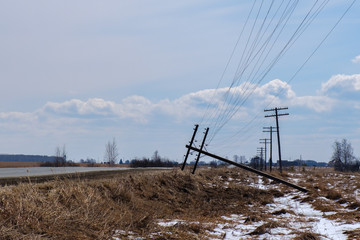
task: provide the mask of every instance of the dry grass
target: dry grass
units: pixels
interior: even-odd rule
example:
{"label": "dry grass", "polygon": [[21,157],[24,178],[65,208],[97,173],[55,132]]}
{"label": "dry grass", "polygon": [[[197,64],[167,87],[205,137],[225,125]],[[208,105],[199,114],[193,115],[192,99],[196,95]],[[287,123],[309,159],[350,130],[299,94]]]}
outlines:
{"label": "dry grass", "polygon": [[[276,191],[263,191],[243,185],[233,184],[224,189],[223,184],[227,177],[236,174],[226,170],[209,171],[204,169],[195,175],[176,170],[165,173],[147,173],[103,180],[61,180],[38,184],[20,184],[16,186],[9,186],[0,188],[0,239],[108,239],[115,234],[115,230],[124,230],[126,234],[133,232],[139,235],[146,236],[149,232],[162,231],[156,223],[157,219],[175,218],[184,219],[190,222],[211,221],[229,213],[243,213],[248,211],[240,206],[250,204],[254,206],[265,204],[270,201]],[[195,223],[174,226],[174,233],[178,232],[178,237],[193,233],[199,236],[206,234],[204,226]]]}
{"label": "dry grass", "polygon": [[9,168],[26,167],[40,167],[41,163],[39,162],[4,162],[0,161],[0,168]]}
{"label": "dry grass", "polygon": [[[4,161],[0,161],[0,168],[8,168],[27,167],[41,167],[42,162],[20,162],[10,161],[8,162]],[[129,164],[114,164],[114,165],[95,163],[96,164],[82,163],[77,163],[74,165],[82,167],[129,167]]]}
{"label": "dry grass", "polygon": [[[240,214],[246,217],[244,224],[263,221],[264,223],[249,235],[249,239],[270,231],[273,228],[284,226],[288,223],[274,222],[270,220],[275,216],[291,213],[291,210],[281,209],[277,211],[269,212],[262,211],[268,203],[273,202],[273,197],[279,197],[292,190],[288,187],[276,184],[277,189],[262,190],[250,185],[259,182],[259,177],[238,169],[200,169],[195,175],[177,170],[162,172],[146,172],[95,180],[74,179],[57,180],[38,184],[23,183],[15,186],[0,187],[0,239],[111,239],[115,236],[124,239],[132,237],[143,237],[157,239],[207,239],[216,224],[227,221],[221,217],[233,214]],[[357,187],[356,182],[360,179],[359,175],[343,175],[325,170],[315,170],[311,168],[296,174],[300,185],[310,189],[308,196],[298,200],[310,203],[316,208],[323,211],[336,211],[344,200],[348,207],[355,209],[359,207],[354,191]],[[336,214],[331,216],[351,221],[360,219],[358,211],[349,211]],[[299,232],[297,239],[319,239],[316,234],[307,234]],[[166,227],[158,224],[159,220],[167,220],[179,219],[177,223]],[[283,173],[281,177],[291,179],[295,173]],[[274,185],[273,181],[263,181],[267,184]],[[356,235],[353,230],[349,235]]]}

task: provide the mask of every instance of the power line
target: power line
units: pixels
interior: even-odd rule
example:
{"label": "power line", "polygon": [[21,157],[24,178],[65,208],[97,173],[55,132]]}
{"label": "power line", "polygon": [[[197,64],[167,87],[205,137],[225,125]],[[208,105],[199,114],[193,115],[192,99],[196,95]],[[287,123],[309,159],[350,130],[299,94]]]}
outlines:
{"label": "power line", "polygon": [[[251,96],[275,65],[295,43],[329,2],[329,0],[321,1],[316,1],[312,6],[299,25],[288,40],[282,47],[281,51],[271,60],[267,60],[283,32],[299,1],[288,1],[288,4],[282,8],[283,1],[276,8],[273,0],[266,9],[263,0],[258,7],[256,1],[254,1],[250,12],[243,27],[221,77],[216,90],[214,91],[213,96],[219,91],[220,82],[223,81],[226,72],[229,68],[230,63],[234,57],[240,42],[253,14],[255,13],[255,17],[252,23],[250,33],[247,39],[246,45],[242,52],[241,59],[239,62],[238,67],[231,84],[229,88],[224,92],[222,102],[218,108],[211,108],[209,103],[201,121],[202,123],[207,116],[207,121],[211,126],[211,133],[209,139],[210,144],[218,133],[234,116]],[[356,0],[354,0],[314,50],[286,83],[291,82],[316,52],[329,36],[354,4]],[[259,118],[259,113],[246,124],[237,132],[232,134],[231,138],[243,131],[249,131],[249,127],[253,125],[255,119]],[[280,12],[280,17],[273,28],[269,27]],[[261,9],[265,9],[265,16],[262,22],[259,20],[261,13]],[[242,79],[248,79],[243,85],[239,85]],[[275,96],[279,96],[285,89],[281,89]],[[256,23],[258,23],[258,29],[255,30]],[[267,108],[274,100],[273,100],[265,107]],[[272,9],[276,9],[276,11],[271,13]],[[257,5],[258,10],[254,11]],[[249,41],[253,41],[251,45]]]}

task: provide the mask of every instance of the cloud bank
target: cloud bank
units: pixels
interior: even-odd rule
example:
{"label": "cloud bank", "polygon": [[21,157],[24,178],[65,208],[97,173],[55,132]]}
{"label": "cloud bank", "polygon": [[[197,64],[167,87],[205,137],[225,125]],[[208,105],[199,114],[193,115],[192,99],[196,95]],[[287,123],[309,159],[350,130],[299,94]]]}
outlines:
{"label": "cloud bank", "polygon": [[[259,118],[263,119],[263,110],[267,108],[288,106],[291,115],[301,114],[302,124],[311,124],[314,131],[318,126],[314,118],[325,120],[330,118],[333,122],[339,117],[338,110],[357,112],[360,107],[358,102],[360,91],[360,74],[352,75],[335,75],[322,84],[317,94],[309,96],[298,96],[291,85],[279,79],[275,79],[262,85],[254,85],[245,83],[233,88],[206,89],[189,93],[174,99],[162,99],[155,101],[143,96],[135,95],[124,98],[119,102],[101,98],[73,99],[61,102],[48,102],[31,112],[0,112],[0,127],[3,133],[3,145],[8,144],[7,152],[16,147],[21,139],[24,145],[36,137],[39,143],[37,147],[39,152],[47,144],[49,149],[53,149],[56,144],[68,143],[74,146],[80,146],[84,152],[90,151],[97,152],[102,151],[101,143],[114,136],[121,136],[120,142],[128,148],[136,145],[139,139],[147,139],[144,146],[152,151],[161,144],[161,140],[170,141],[181,141],[175,146],[179,146],[188,140],[179,137],[186,133],[186,129],[204,118],[207,123],[215,122],[217,117],[228,108],[238,109],[232,121],[228,122],[228,133],[232,134],[239,129],[239,123],[243,125],[261,113]],[[86,144],[95,144],[98,148],[89,150]],[[129,149],[129,153],[136,154],[136,147]],[[243,99],[247,99],[242,106],[238,106]],[[28,152],[36,151],[33,147],[29,147]],[[344,124],[343,120],[339,119],[339,124]],[[353,95],[358,98],[349,98]],[[246,134],[242,137],[248,139]],[[175,139],[172,134],[176,134]]]}
{"label": "cloud bank", "polygon": [[[289,84],[278,79],[273,80],[261,86],[252,85],[248,83],[244,83],[237,87],[232,88],[208,89],[195,92],[184,95],[176,99],[163,99],[156,102],[141,96],[136,95],[125,98],[120,102],[116,102],[98,98],[91,98],[87,100],[73,99],[62,102],[48,102],[42,107],[30,113],[18,112],[6,112],[0,113],[0,118],[3,122],[26,122],[31,123],[47,119],[76,119],[80,121],[84,119],[88,121],[100,119],[128,120],[142,124],[147,124],[151,121],[158,121],[159,117],[165,117],[175,122],[179,122],[202,117],[206,112],[207,109],[217,110],[237,104],[241,103],[243,99],[247,99],[240,111],[244,114],[250,114],[255,111],[262,111],[263,108],[281,105],[285,105],[294,108],[302,108],[319,113],[332,110],[338,101],[345,101],[350,93],[360,93],[360,74],[353,75],[335,75],[321,85],[321,88],[316,96],[298,96]],[[231,102],[228,99],[236,99]],[[230,95],[226,98],[226,94]],[[252,93],[249,97],[249,92]],[[237,99],[241,101],[234,101]]]}

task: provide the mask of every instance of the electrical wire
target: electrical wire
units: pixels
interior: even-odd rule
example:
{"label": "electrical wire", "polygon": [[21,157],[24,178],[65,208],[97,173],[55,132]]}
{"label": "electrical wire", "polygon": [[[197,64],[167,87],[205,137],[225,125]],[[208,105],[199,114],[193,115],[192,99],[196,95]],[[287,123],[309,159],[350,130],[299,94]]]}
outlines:
{"label": "electrical wire", "polygon": [[[273,0],[266,9],[264,5],[264,0],[262,0],[255,13],[255,17],[250,28],[250,32],[248,36],[232,81],[226,90],[223,95],[222,103],[215,109],[208,103],[206,110],[201,120],[201,124],[205,121],[213,128],[211,135],[208,141],[208,145],[213,141],[220,131],[240,110],[272,69],[303,34],[324,8],[328,4],[329,0],[325,0],[319,3],[319,0],[315,1],[305,16],[290,37],[280,49],[282,49],[270,61],[266,61],[274,49],[291,18],[297,6],[299,1],[288,1],[287,5],[282,9],[284,0],[276,7]],[[243,39],[243,35],[249,24],[251,18],[257,5],[257,1],[254,1],[250,11],[243,26],[239,36],[224,69],[217,86],[213,94],[213,97],[220,91],[219,88],[230,65],[235,55],[241,39]],[[353,1],[330,30],[287,82],[290,83],[298,74],[318,50],[352,7],[357,0]],[[263,112],[257,114],[252,118],[239,130],[227,139],[231,139],[243,132],[242,136],[246,136],[255,125],[255,121],[259,119]],[[286,89],[282,88],[267,105],[267,108]],[[280,16],[272,29],[270,27],[278,15],[281,12]],[[261,16],[262,10],[266,13],[261,22],[259,19]],[[221,142],[225,143],[225,139],[221,139]],[[275,12],[271,11],[276,8]],[[243,80],[247,77],[247,81]]]}

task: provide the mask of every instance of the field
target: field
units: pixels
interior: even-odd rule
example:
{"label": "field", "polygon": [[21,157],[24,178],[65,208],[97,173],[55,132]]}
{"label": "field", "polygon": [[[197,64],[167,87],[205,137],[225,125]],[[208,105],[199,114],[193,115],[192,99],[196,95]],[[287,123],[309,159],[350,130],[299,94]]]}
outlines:
{"label": "field", "polygon": [[[42,163],[40,162],[20,162],[10,161],[8,162],[4,161],[0,161],[0,168],[8,168],[27,167],[40,167]],[[105,167],[110,165],[107,164],[103,164],[97,163],[93,164],[85,163],[76,163],[75,166],[88,167]],[[114,167],[129,167],[129,164],[124,164],[118,165],[120,164],[115,164],[110,166]]]}
{"label": "field", "polygon": [[0,168],[8,168],[25,167],[40,167],[41,163],[39,162],[13,162],[15,161],[10,162],[6,162],[0,161]]}
{"label": "field", "polygon": [[214,169],[202,168],[193,175],[187,170],[183,172],[177,169],[159,172],[148,171],[94,179],[60,179],[42,183],[24,183],[0,188],[0,239],[109,239],[113,240],[124,239],[299,239],[360,239],[360,214],[358,210],[360,206],[360,178],[359,174],[334,172],[330,169],[299,168],[276,175],[308,189],[309,193],[305,194],[298,191],[237,168],[222,168]]}

